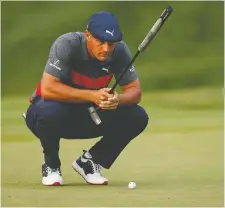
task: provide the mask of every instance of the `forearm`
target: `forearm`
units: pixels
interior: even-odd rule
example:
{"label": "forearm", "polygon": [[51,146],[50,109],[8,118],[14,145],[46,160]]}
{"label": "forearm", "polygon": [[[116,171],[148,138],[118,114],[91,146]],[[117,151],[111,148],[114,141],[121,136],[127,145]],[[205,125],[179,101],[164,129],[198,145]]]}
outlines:
{"label": "forearm", "polygon": [[134,104],[138,104],[141,100],[141,90],[138,88],[133,87],[128,89],[124,91],[122,91],[124,92],[118,95],[119,101],[119,106],[128,105]]}
{"label": "forearm", "polygon": [[90,90],[84,90],[70,87],[60,82],[54,82],[54,84],[48,85],[43,84],[41,90],[41,94],[44,100],[45,99],[49,99],[67,102],[82,103],[88,102],[92,102],[92,91]]}

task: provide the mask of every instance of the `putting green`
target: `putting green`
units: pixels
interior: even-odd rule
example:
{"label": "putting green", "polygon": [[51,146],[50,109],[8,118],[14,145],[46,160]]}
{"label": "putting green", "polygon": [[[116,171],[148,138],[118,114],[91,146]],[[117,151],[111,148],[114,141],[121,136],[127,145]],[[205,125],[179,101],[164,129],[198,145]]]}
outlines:
{"label": "putting green", "polygon": [[[223,206],[224,189],[223,184],[223,105],[222,92],[218,89],[198,89],[178,91],[144,93],[142,104],[146,107],[150,117],[150,124],[144,133],[134,140],[130,144],[120,156],[110,170],[104,170],[103,175],[109,179],[109,186],[95,186],[87,185],[83,180],[71,167],[71,162],[80,155],[82,149],[89,149],[97,140],[61,140],[61,146],[60,155],[62,163],[62,170],[65,186],[61,187],[42,187],[41,182],[41,165],[43,161],[42,150],[38,140],[28,131],[21,116],[21,114],[27,105],[27,98],[22,97],[6,98],[2,100],[2,202],[2,206],[49,206],[53,207],[58,206],[172,206],[187,206],[191,207],[200,206]],[[127,189],[128,181],[135,181],[138,186],[134,189]]]}

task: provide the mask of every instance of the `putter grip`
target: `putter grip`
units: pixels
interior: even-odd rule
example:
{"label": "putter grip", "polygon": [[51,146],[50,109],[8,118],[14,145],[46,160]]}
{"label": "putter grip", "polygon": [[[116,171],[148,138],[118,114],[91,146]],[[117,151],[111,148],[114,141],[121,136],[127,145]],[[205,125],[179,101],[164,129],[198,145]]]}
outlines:
{"label": "putter grip", "polygon": [[157,20],[148,33],[140,45],[139,44],[138,50],[141,52],[143,52],[151,42],[157,33],[160,29],[162,25],[163,25],[165,21],[173,11],[173,8],[170,6],[168,6],[163,12],[159,18]]}

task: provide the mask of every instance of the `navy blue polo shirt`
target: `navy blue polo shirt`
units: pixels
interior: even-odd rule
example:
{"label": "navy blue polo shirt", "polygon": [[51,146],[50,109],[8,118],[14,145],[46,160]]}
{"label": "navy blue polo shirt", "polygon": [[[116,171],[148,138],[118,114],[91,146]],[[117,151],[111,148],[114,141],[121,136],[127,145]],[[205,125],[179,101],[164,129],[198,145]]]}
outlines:
{"label": "navy blue polo shirt", "polygon": [[[86,44],[86,40],[85,36],[83,32],[71,32],[62,35],[55,40],[51,47],[48,59],[44,71],[49,74],[57,78],[62,82],[67,85],[77,88],[82,89],[90,89],[97,90],[102,88],[107,87],[114,75],[116,80],[120,73],[124,70],[131,60],[131,54],[129,50],[124,41],[117,42],[114,50],[106,60],[102,62],[89,55]],[[119,83],[120,86],[124,86],[137,79],[138,79],[136,71],[132,65]],[[32,97],[36,95],[41,95],[40,90],[41,84],[40,82]]]}

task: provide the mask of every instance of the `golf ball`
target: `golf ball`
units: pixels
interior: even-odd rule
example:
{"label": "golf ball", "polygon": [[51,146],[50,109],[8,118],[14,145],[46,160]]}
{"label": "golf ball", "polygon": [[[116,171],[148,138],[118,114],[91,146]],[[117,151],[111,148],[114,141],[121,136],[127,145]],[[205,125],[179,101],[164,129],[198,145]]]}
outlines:
{"label": "golf ball", "polygon": [[130,189],[134,189],[136,187],[136,183],[134,182],[129,182],[128,185],[129,190]]}

